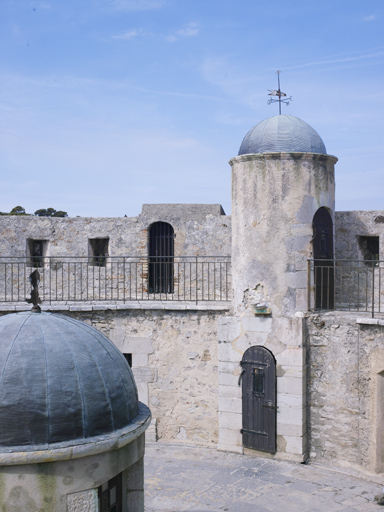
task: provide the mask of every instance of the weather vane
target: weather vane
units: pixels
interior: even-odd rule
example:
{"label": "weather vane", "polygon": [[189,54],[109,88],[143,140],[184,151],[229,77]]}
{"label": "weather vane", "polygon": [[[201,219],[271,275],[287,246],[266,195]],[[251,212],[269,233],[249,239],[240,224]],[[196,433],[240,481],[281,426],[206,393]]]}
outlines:
{"label": "weather vane", "polygon": [[285,105],[289,105],[289,102],[292,101],[292,97],[291,97],[284,99],[287,95],[283,92],[280,89],[280,77],[279,79],[280,72],[281,71],[277,70],[278,82],[278,89],[276,90],[269,90],[269,95],[272,96],[278,96],[278,99],[276,99],[270,98],[267,103],[268,105],[272,103],[278,102],[279,104],[279,115],[281,115],[281,103],[284,103]]}

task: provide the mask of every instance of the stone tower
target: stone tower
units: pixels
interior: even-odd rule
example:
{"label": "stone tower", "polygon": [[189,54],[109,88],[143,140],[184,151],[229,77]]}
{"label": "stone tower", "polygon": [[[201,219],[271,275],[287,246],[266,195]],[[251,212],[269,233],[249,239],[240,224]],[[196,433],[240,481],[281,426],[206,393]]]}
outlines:
{"label": "stone tower", "polygon": [[[303,317],[307,307],[307,260],[313,256],[313,240],[320,232],[314,232],[313,223],[316,212],[320,211],[332,221],[334,217],[335,188],[334,171],[335,157],[327,155],[323,140],[307,123],[293,116],[279,115],[264,120],[249,131],[242,142],[238,156],[229,161],[232,168],[232,268],[233,290],[232,317],[223,318],[219,325],[219,411],[220,433],[219,448],[241,451],[247,448],[274,453],[280,457],[301,461],[306,455],[306,393],[305,342],[303,336]],[[332,248],[332,227],[329,242]]]}

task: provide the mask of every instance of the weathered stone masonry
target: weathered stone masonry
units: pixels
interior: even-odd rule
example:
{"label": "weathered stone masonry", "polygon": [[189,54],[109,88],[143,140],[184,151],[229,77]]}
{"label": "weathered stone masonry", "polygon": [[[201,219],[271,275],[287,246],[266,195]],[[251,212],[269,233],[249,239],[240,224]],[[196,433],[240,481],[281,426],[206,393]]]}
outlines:
{"label": "weathered stone masonry", "polygon": [[214,311],[115,310],[115,311],[71,312],[64,313],[75,318],[83,320],[100,330],[114,342],[122,352],[132,354],[132,368],[139,392],[139,399],[150,406],[153,417],[156,421],[156,437],[160,440],[172,440],[216,445],[218,438],[218,414],[217,320],[226,312]]}
{"label": "weathered stone masonry", "polygon": [[308,401],[307,406],[310,456],[312,460],[321,460],[340,465],[363,466],[370,471],[383,471],[383,412],[384,332],[384,321],[375,319],[362,318],[350,313],[330,312],[310,316],[306,319],[307,333]]}

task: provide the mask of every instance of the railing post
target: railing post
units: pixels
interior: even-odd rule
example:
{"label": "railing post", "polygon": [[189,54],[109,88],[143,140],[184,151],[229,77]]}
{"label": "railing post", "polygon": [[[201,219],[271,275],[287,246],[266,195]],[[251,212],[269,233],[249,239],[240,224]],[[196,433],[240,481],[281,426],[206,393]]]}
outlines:
{"label": "railing post", "polygon": [[375,263],[373,260],[372,265],[372,318],[374,318],[374,309],[375,303],[374,299],[375,293]]}
{"label": "railing post", "polygon": [[310,261],[308,258],[307,263],[307,311],[310,311]]}
{"label": "railing post", "polygon": [[196,280],[196,306],[198,303],[198,256],[196,256],[196,268],[195,272]]}

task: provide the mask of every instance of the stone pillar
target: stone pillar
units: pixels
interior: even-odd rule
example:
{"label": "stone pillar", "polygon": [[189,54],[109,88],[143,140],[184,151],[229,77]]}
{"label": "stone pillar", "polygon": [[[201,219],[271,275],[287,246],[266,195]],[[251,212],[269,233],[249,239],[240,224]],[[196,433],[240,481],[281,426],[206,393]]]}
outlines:
{"label": "stone pillar", "polygon": [[132,466],[123,472],[123,491],[126,495],[126,508],[123,512],[144,512],[144,458],[142,458]]}

